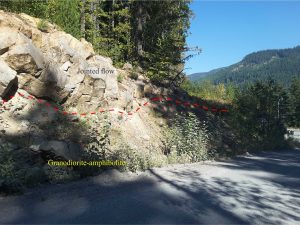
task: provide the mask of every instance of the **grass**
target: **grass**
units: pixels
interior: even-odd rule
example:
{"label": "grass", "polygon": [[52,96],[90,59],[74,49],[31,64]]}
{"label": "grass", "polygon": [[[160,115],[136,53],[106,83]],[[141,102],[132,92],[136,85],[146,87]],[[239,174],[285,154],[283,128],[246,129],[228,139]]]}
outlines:
{"label": "grass", "polygon": [[39,21],[37,25],[37,28],[43,32],[47,32],[49,28],[49,24],[48,24],[47,20],[42,19],[42,20]]}
{"label": "grass", "polygon": [[118,74],[117,79],[118,82],[121,83],[122,83],[123,79],[123,76],[120,74]]}
{"label": "grass", "polygon": [[137,72],[132,71],[129,75],[130,78],[134,80],[137,80],[139,75],[138,74]]}

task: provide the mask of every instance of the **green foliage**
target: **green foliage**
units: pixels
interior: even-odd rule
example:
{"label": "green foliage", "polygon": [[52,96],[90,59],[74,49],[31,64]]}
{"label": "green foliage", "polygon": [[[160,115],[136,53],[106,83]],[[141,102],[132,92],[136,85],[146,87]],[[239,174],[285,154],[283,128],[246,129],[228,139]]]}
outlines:
{"label": "green foliage", "polygon": [[138,75],[139,76],[137,72],[133,71],[131,71],[129,75],[130,78],[136,80],[138,79]]}
{"label": "green foliage", "polygon": [[287,110],[287,105],[283,103],[287,102],[287,94],[281,86],[273,80],[269,80],[266,82],[257,82],[249,86],[244,90],[239,93],[234,103],[235,107],[234,112],[236,113],[232,117],[232,126],[236,128],[241,139],[245,149],[255,150],[262,149],[272,149],[281,148],[285,142],[284,141],[285,128],[283,115]]}
{"label": "green foliage", "polygon": [[81,35],[80,30],[80,19],[79,4],[79,0],[50,0],[48,1],[47,10],[47,17],[50,21],[55,23],[59,26],[66,32],[71,34],[78,39]]}
{"label": "green foliage", "polygon": [[292,83],[289,90],[289,110],[288,121],[288,125],[294,127],[300,127],[300,79],[295,77],[294,77],[292,81]]}
{"label": "green foliage", "polygon": [[184,59],[183,55],[185,48],[187,32],[190,24],[189,20],[191,16],[191,12],[189,8],[189,1],[183,1],[152,1],[144,5],[143,8],[145,15],[148,19],[144,25],[142,36],[143,41],[143,50],[144,52],[142,60],[142,66],[149,71],[148,74],[152,80],[160,82],[163,80],[176,80],[182,78],[182,76],[176,76],[183,68]]}
{"label": "green foliage", "polygon": [[248,55],[240,62],[230,66],[209,72],[208,75],[199,80],[211,80],[214,84],[223,83],[227,84],[232,83],[237,85],[243,87],[248,83],[252,83],[256,81],[261,80],[267,81],[269,77],[277,81],[286,87],[288,87],[292,82],[292,78],[295,76],[299,78],[300,76],[300,46],[290,49],[274,50],[270,50],[262,51],[254,53]]}
{"label": "green foliage", "polygon": [[117,79],[118,82],[121,83],[122,83],[123,79],[123,76],[120,74],[118,74]]}
{"label": "green foliage", "polygon": [[123,166],[118,169],[122,170],[135,172],[138,171],[143,171],[150,168],[157,167],[161,167],[161,166],[166,164],[166,161],[159,152],[155,152],[151,148],[149,152],[140,152],[136,150],[131,148],[127,143],[121,142],[114,146],[114,150],[112,150],[112,154],[109,157],[110,160],[121,160],[125,162],[126,162],[126,166]]}
{"label": "green foliage", "polygon": [[[127,62],[138,65],[147,71],[150,78],[155,81],[160,82],[167,80],[173,82],[172,84],[182,81],[183,77],[182,71],[184,66],[184,62],[188,57],[184,57],[184,53],[187,49],[186,44],[186,39],[190,23],[189,21],[192,14],[189,7],[190,1],[183,0],[161,1],[151,1],[147,2],[132,0],[125,1],[119,0],[110,1],[110,0],[97,1],[93,0],[51,0],[45,1],[35,0],[27,2],[26,0],[13,0],[2,4],[0,8],[14,12],[24,12],[30,15],[46,19],[55,23],[65,31],[71,34],[77,38],[83,37],[88,41],[92,43],[97,53],[112,58],[115,65],[119,66]],[[45,24],[40,24],[38,29],[45,30]]]}
{"label": "green foliage", "polygon": [[192,82],[186,79],[183,83],[182,82],[181,88],[185,90],[192,96],[196,96],[207,100],[211,100],[216,102],[227,103],[231,103],[233,100],[235,96],[237,89],[234,85],[231,84],[226,86],[223,84],[219,84],[215,85],[210,81],[196,82]]}
{"label": "green foliage", "polygon": [[5,193],[10,193],[19,192],[22,188],[22,184],[19,179],[21,174],[20,174],[19,170],[16,169],[16,165],[12,154],[11,147],[8,145],[0,145],[0,190],[1,190]]}
{"label": "green foliage", "polygon": [[48,32],[47,31],[49,27],[48,22],[45,20],[43,19],[39,21],[37,25],[37,28],[42,31],[44,32]]}
{"label": "green foliage", "polygon": [[25,13],[39,18],[46,18],[47,2],[48,1],[34,0],[29,0],[31,1],[25,0],[12,0],[8,1],[1,1],[0,5],[0,9],[2,9],[6,11],[21,13]]}
{"label": "green foliage", "polygon": [[205,122],[201,122],[194,113],[186,113],[177,114],[171,122],[171,126],[166,129],[165,132],[166,139],[165,142],[165,154],[169,155],[170,160],[174,162],[174,157],[177,156],[180,162],[184,157],[186,162],[196,162],[210,158],[211,156],[208,150],[209,134]]}
{"label": "green foliage", "polygon": [[[49,20],[51,22],[55,23],[59,26],[66,32],[71,34],[78,39],[81,36],[80,31],[80,19],[79,0],[48,0],[50,1],[33,0],[29,1],[25,0],[14,0],[10,1],[5,1],[0,5],[0,9],[5,9],[3,10],[20,13],[25,13],[30,15],[36,17]],[[46,24],[43,20],[38,26],[39,30],[46,31]]]}

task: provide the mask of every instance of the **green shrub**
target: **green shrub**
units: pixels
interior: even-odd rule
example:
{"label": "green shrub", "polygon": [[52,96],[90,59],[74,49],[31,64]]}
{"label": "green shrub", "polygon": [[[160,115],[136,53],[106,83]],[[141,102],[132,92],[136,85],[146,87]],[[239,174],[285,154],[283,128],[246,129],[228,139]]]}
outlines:
{"label": "green shrub", "polygon": [[120,74],[118,74],[117,79],[118,82],[121,83],[122,83],[123,79],[123,76]]}
{"label": "green shrub", "polygon": [[49,30],[49,25],[47,21],[43,19],[39,21],[37,25],[37,28],[43,32],[47,32],[48,28]]}
{"label": "green shrub", "polygon": [[112,150],[112,154],[109,157],[110,160],[121,160],[127,162],[126,166],[120,167],[119,168],[120,170],[124,171],[133,171],[131,172],[139,171],[143,171],[150,168],[156,167],[160,167],[168,163],[167,162],[167,161],[164,157],[160,152],[152,152],[153,148],[151,149],[151,153],[146,151],[147,152],[140,152],[131,148],[130,146],[123,142],[116,144]]}
{"label": "green shrub", "polygon": [[125,161],[127,165],[119,169],[124,170],[128,170],[134,172],[140,169],[144,164],[143,160],[137,152],[133,150],[130,146],[124,143],[122,143],[115,146],[115,150],[113,150],[113,154],[110,157],[111,160],[120,160]]}
{"label": "green shrub", "polygon": [[138,74],[137,72],[132,71],[129,75],[130,78],[136,80],[137,80],[139,75]]}
{"label": "green shrub", "polygon": [[22,189],[22,184],[21,179],[22,175],[20,170],[16,169],[16,164],[14,161],[11,149],[13,149],[8,145],[0,145],[0,193],[11,193],[20,192]]}
{"label": "green shrub", "polygon": [[164,142],[164,152],[168,157],[169,162],[171,163],[192,162],[196,162],[207,159],[211,157],[208,150],[208,140],[209,142],[208,132],[207,128],[204,122],[200,122],[196,115],[190,112],[186,113],[181,113],[177,114],[171,122],[171,126],[166,128],[164,132],[166,138]]}
{"label": "green shrub", "polygon": [[285,90],[275,81],[271,79],[267,81],[259,81],[250,85],[239,93],[236,98],[234,104],[234,115],[231,115],[231,122],[244,146],[243,147],[249,151],[258,149],[271,150],[284,148],[286,142],[284,139],[284,135],[286,131],[285,126],[285,115],[282,114],[288,111],[287,104],[283,104],[283,102],[287,102],[287,95]]}

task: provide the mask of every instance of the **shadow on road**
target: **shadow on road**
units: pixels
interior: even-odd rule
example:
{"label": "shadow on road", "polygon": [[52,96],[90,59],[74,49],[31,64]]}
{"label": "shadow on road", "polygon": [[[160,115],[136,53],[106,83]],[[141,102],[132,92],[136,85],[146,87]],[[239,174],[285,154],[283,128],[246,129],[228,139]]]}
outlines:
{"label": "shadow on road", "polygon": [[228,161],[220,161],[216,163],[196,164],[169,168],[153,169],[139,175],[131,174],[122,174],[116,171],[110,171],[105,175],[67,184],[50,186],[45,188],[35,189],[25,195],[17,197],[11,197],[0,199],[0,223],[18,224],[16,223],[31,224],[45,223],[50,224],[76,223],[121,224],[233,224],[295,224],[300,221],[300,193],[299,189],[300,179],[299,169],[300,157],[300,150],[284,152],[263,153],[248,157],[241,157]]}

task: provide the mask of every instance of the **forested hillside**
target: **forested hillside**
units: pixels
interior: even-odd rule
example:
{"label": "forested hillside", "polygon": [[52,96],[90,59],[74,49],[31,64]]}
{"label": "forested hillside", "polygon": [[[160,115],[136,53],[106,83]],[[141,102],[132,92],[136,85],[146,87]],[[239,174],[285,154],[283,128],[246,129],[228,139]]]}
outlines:
{"label": "forested hillside", "polygon": [[40,26],[42,27],[47,25],[47,21],[57,24],[62,29],[77,38],[83,38],[92,43],[94,48],[97,53],[111,58],[116,66],[122,66],[125,62],[129,62],[134,65],[138,66],[147,71],[147,76],[156,81],[168,80],[175,81],[179,80],[183,77],[182,73],[184,61],[191,56],[187,56],[183,57],[184,53],[188,49],[185,41],[190,22],[191,12],[189,6],[190,1],[140,1],[130,0],[126,1],[120,0],[105,1],[91,0],[54,0],[44,1],[36,0],[30,1],[22,0],[0,1],[0,9],[13,12],[20,12],[44,19]]}
{"label": "forested hillside", "polygon": [[[300,46],[296,46],[298,47],[293,48],[277,50],[271,50],[261,51],[249,54],[241,61],[228,67],[223,68],[218,70],[214,70],[207,73],[205,77],[199,80],[207,80],[211,81],[215,84],[223,83],[227,84],[231,83],[240,86],[242,86],[247,83],[252,83],[258,80],[266,80],[271,77],[273,79],[286,86],[290,85],[293,77],[300,77]],[[198,79],[193,76],[191,80],[195,81]]]}

